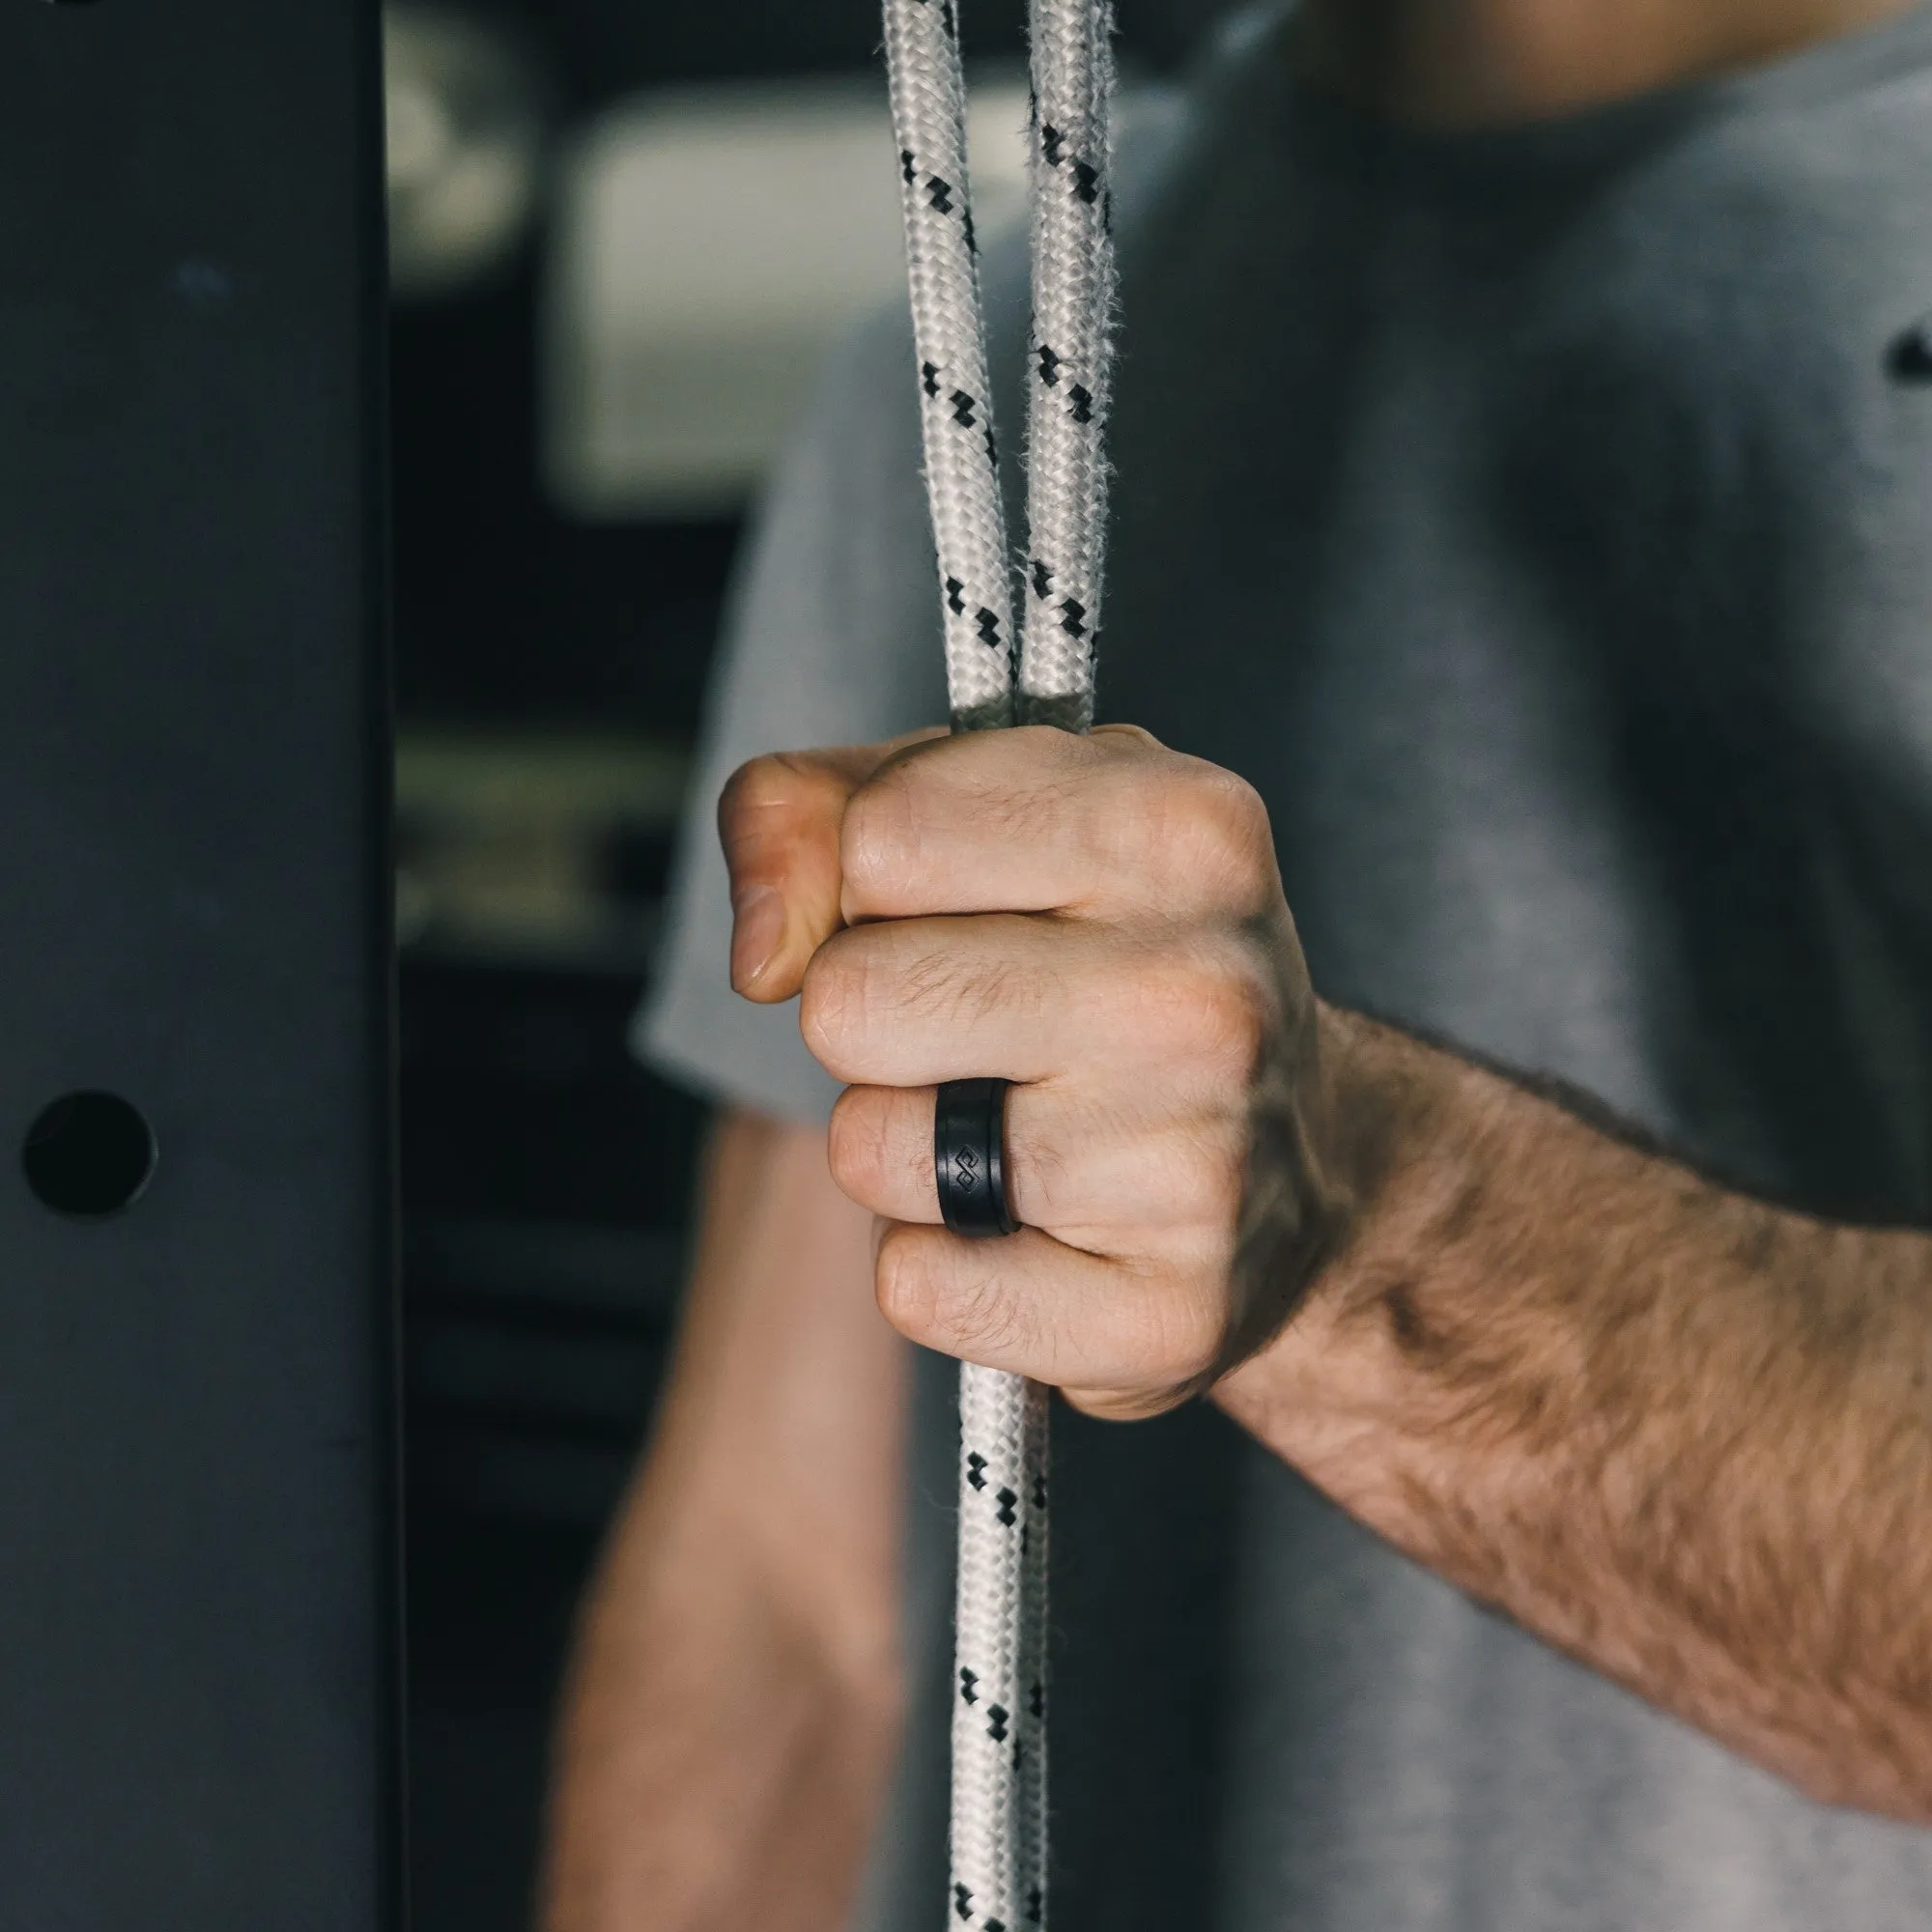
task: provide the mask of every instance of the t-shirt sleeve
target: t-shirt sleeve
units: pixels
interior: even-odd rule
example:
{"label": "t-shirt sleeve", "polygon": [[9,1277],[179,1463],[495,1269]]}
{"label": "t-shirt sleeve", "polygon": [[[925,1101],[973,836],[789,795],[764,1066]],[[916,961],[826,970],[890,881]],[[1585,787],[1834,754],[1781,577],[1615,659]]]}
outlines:
{"label": "t-shirt sleeve", "polygon": [[838,1090],[803,1047],[795,1004],[758,1008],[732,993],[726,974],[731,922],[727,879],[715,830],[715,801],[740,763],[766,752],[870,742],[947,718],[934,565],[921,477],[909,324],[894,313],[867,323],[837,351],[757,515],[731,601],[673,873],[666,932],[653,989],[633,1029],[636,1050],[668,1076],[720,1098],[804,1122],[823,1122]]}

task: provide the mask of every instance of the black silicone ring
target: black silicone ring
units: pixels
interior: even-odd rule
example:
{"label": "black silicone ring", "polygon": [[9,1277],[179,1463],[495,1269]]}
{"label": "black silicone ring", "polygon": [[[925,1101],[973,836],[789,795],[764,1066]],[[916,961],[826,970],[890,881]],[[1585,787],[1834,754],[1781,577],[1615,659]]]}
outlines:
{"label": "black silicone ring", "polygon": [[979,1078],[947,1082],[938,1088],[934,1139],[935,1175],[942,1216],[950,1231],[972,1237],[991,1237],[1015,1234],[1020,1224],[1013,1218],[1008,1198],[1005,1163],[1005,1103],[1009,1081],[997,1078]]}

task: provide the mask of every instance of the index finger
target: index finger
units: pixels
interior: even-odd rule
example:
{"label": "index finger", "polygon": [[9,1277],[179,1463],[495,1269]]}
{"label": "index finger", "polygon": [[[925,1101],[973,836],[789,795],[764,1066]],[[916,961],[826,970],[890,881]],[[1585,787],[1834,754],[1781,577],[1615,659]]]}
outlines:
{"label": "index finger", "polygon": [[1276,875],[1266,814],[1254,791],[1233,774],[1168,749],[1138,726],[1112,724],[1080,737],[1050,727],[1026,727],[951,737],[876,767],[849,799],[842,824],[840,862],[843,921],[999,912],[1045,912],[1106,917],[1151,911],[1172,918],[1261,900]]}

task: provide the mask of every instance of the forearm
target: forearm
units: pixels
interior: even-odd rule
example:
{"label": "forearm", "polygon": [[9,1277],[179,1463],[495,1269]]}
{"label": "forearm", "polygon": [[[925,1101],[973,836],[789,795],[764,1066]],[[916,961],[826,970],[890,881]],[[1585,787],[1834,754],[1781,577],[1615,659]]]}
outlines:
{"label": "forearm", "polygon": [[898,1567],[906,1375],[903,1347],[880,1320],[868,1291],[871,1224],[830,1184],[821,1134],[741,1114],[724,1122],[707,1162],[705,1215],[684,1326],[652,1445],[615,1527],[582,1618],[558,1728],[542,1924],[552,1932],[830,1932],[843,1921],[896,1737],[901,1688]]}
{"label": "forearm", "polygon": [[789,1601],[753,1543],[724,1522],[674,1527],[639,1519],[626,1523],[585,1616],[559,1737],[543,1918],[547,1932],[831,1932],[843,1922],[898,1736],[900,1680],[895,1654],[882,1650],[856,1669],[849,1634],[827,1629]]}
{"label": "forearm", "polygon": [[1216,1391],[1230,1412],[1350,1510],[1420,1560],[1601,1670],[1826,1798],[1932,1823],[1932,1243],[1920,1234],[1833,1227],[1719,1190],[1680,1166],[1620,1142],[1507,1081],[1385,1029],[1331,1010],[1323,1013],[1324,1086],[1358,1181],[1354,1223],[1286,1331]]}

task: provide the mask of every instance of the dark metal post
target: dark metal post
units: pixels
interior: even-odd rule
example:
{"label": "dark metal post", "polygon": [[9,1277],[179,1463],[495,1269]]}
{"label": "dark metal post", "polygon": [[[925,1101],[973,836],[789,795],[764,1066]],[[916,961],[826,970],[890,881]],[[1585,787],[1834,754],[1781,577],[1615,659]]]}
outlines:
{"label": "dark metal post", "polygon": [[0,0],[0,1924],[42,1932],[388,1932],[401,1924],[389,1108],[388,733],[384,643],[379,53],[370,0]]}

